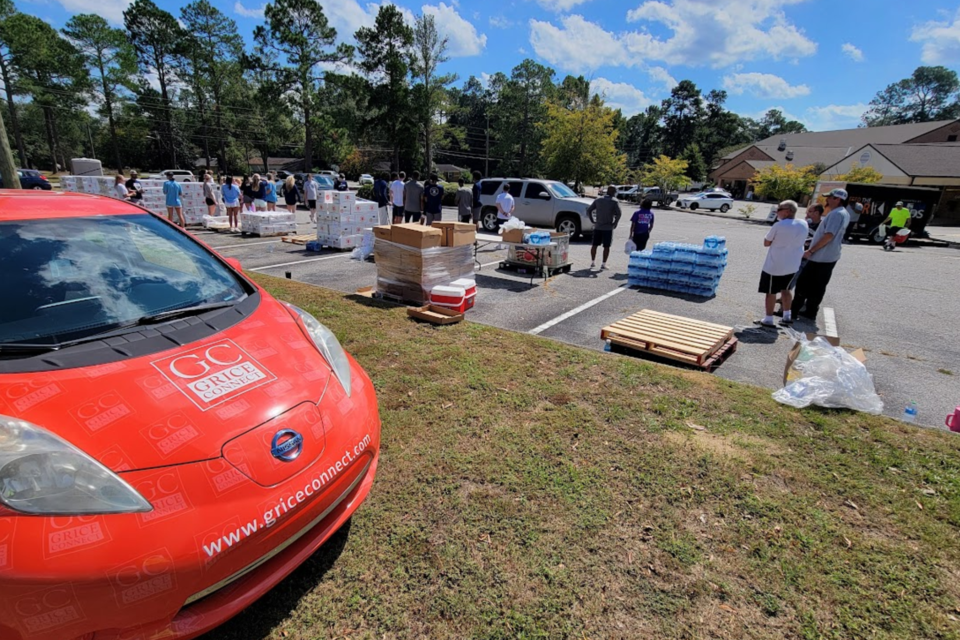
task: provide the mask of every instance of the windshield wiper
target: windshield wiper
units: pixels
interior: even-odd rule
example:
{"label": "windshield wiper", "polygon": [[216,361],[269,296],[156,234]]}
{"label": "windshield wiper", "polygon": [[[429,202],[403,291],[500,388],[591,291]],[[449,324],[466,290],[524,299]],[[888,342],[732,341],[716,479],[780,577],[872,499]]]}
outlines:
{"label": "windshield wiper", "polygon": [[240,301],[231,301],[227,302],[207,303],[165,311],[142,317],[135,323],[139,325],[154,324],[175,318],[199,314],[218,309],[235,306]]}
{"label": "windshield wiper", "polygon": [[59,350],[63,345],[60,343],[50,343],[46,344],[38,343],[25,343],[10,342],[6,343],[0,343],[0,354],[36,354]]}

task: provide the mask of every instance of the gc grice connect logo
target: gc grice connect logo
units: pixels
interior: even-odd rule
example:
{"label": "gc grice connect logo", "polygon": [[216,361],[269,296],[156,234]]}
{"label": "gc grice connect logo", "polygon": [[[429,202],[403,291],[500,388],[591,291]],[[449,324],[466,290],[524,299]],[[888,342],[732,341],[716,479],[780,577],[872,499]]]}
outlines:
{"label": "gc grice connect logo", "polygon": [[231,340],[227,339],[206,346],[200,347],[163,359],[152,362],[153,366],[182,393],[203,411],[219,405],[251,389],[276,380],[275,376]]}

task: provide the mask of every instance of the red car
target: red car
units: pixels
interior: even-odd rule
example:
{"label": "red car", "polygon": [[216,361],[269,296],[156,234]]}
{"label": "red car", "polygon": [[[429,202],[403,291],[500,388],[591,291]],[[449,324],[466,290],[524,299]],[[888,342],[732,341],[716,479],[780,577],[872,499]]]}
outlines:
{"label": "red car", "polygon": [[380,421],[372,382],[327,328],[305,311],[278,301],[242,275],[237,262],[223,259],[187,233],[135,205],[96,195],[0,190],[0,592],[0,637],[4,640],[192,639],[239,613],[302,563],[349,518],[369,493],[379,461]]}

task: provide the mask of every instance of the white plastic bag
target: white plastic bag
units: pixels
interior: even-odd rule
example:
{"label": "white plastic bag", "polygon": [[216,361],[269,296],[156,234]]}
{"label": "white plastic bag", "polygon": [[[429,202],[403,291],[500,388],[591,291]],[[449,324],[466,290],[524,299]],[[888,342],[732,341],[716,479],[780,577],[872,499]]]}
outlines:
{"label": "white plastic bag", "polygon": [[637,250],[637,244],[631,240],[627,240],[625,244],[624,252],[628,255],[632,253]]}
{"label": "white plastic bag", "polygon": [[829,408],[847,408],[876,415],[882,413],[884,403],[876,393],[872,377],[864,365],[842,348],[832,346],[823,338],[818,337],[811,341],[804,334],[787,329],[787,334],[802,346],[792,368],[799,372],[799,378],[791,381],[772,395],[776,401],[799,408],[814,405]]}
{"label": "white plastic bag", "polygon": [[517,217],[515,215],[509,219],[500,227],[499,232],[502,235],[506,231],[517,229],[523,230],[522,229],[526,228],[525,223]]}

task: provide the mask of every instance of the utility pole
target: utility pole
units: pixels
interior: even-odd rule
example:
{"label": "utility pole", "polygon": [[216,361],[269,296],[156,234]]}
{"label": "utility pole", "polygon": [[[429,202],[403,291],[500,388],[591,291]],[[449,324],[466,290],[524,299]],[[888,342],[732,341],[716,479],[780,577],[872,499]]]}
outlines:
{"label": "utility pole", "polygon": [[485,165],[485,169],[484,176],[489,178],[489,155],[490,151],[489,146],[489,115],[486,115],[486,128],[485,132],[486,138]]}
{"label": "utility pole", "polygon": [[2,113],[0,113],[0,177],[5,189],[22,189],[19,178],[17,173],[3,120]]}

